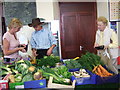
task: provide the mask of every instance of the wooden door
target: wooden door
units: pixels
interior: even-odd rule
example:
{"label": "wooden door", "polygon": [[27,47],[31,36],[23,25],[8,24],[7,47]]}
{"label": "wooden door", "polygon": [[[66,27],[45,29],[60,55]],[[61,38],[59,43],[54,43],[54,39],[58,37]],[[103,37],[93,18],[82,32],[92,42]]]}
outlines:
{"label": "wooden door", "polygon": [[3,5],[1,1],[0,3],[0,15],[2,18],[3,14]]}
{"label": "wooden door", "polygon": [[79,38],[78,36],[79,39],[80,56],[79,54],[80,57],[82,53],[83,54],[87,51],[91,52],[95,52],[95,50],[93,46],[94,46],[95,36],[96,29],[95,26],[96,25],[95,20],[93,13],[80,13],[78,16],[79,24],[78,22],[79,30],[78,28],[79,32],[78,30]]}
{"label": "wooden door", "polygon": [[79,42],[77,27],[77,22],[78,24],[77,20],[78,21],[76,17],[76,14],[72,13],[64,13],[62,16],[62,21],[63,19],[62,24],[62,28],[61,35],[62,43],[61,41],[62,47],[62,57],[68,58],[73,57],[77,56],[75,55],[79,56],[79,48],[78,50],[79,46],[78,48],[79,44],[78,40]]}
{"label": "wooden door", "polygon": [[[95,49],[93,48],[95,36],[96,28],[96,10],[95,5],[97,5],[93,2],[94,3],[89,3],[85,2],[87,3],[60,3],[60,12],[61,22],[60,20],[61,24],[61,31],[60,35],[61,41],[61,48],[62,58],[65,59],[70,58],[74,58],[78,56],[82,56],[80,55],[83,54],[87,51],[91,52],[95,52]],[[90,5],[92,7],[87,7]]]}

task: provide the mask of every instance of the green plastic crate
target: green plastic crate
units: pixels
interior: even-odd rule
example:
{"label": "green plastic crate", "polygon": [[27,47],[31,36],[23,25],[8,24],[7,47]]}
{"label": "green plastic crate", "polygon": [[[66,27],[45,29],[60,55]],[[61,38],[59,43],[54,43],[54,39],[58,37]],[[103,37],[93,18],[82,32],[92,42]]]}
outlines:
{"label": "green plastic crate", "polygon": [[15,90],[15,86],[19,85],[23,85],[25,84],[21,82],[18,82],[14,83],[9,83],[9,89],[11,90]]}

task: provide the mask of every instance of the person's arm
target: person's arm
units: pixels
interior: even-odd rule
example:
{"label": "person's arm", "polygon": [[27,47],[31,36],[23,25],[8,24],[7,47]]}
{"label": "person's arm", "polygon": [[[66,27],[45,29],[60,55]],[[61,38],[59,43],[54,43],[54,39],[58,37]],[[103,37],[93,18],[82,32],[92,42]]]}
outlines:
{"label": "person's arm", "polygon": [[48,57],[50,55],[51,55],[54,48],[57,44],[57,41],[51,31],[49,33],[49,38],[51,45],[51,46],[47,52]]}
{"label": "person's arm", "polygon": [[118,46],[118,37],[115,31],[114,32],[113,30],[112,35],[111,37],[112,43],[109,44],[109,48],[117,48]]}
{"label": "person's arm", "polygon": [[94,47],[94,48],[98,46],[99,46],[98,41],[98,33],[96,32],[95,40]]}
{"label": "person's arm", "polygon": [[52,49],[53,50],[56,45],[54,44],[48,49]]}
{"label": "person's arm", "polygon": [[18,52],[20,49],[21,51],[25,48],[24,47],[16,48],[12,50],[9,50],[9,48],[10,44],[6,38],[4,38],[3,43],[3,51],[4,55],[8,55]]}
{"label": "person's arm", "polygon": [[53,50],[56,45],[54,43],[49,49],[47,52],[48,57],[50,55],[51,55]]}
{"label": "person's arm", "polygon": [[49,38],[51,45],[55,45],[56,47],[57,43],[57,40],[56,40],[54,35],[53,35],[51,31],[49,33]]}
{"label": "person's arm", "polygon": [[111,39],[112,43],[108,44],[110,45],[105,46],[105,50],[107,48],[118,48],[118,37],[115,31],[113,31],[110,39]]}
{"label": "person's arm", "polygon": [[33,38],[34,35],[33,32],[30,40],[30,42],[32,50],[36,48],[36,44],[34,39]]}
{"label": "person's arm", "polygon": [[[33,36],[31,36],[30,44],[31,44],[32,55],[35,57],[37,56],[36,51],[37,53],[35,46],[36,46],[35,42],[33,38]],[[33,34],[32,33],[32,35],[33,35]]]}

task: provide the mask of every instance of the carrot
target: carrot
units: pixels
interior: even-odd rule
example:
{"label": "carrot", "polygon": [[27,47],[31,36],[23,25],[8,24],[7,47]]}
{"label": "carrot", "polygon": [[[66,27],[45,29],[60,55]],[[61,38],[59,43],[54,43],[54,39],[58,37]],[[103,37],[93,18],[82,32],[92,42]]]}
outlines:
{"label": "carrot", "polygon": [[105,68],[100,65],[99,64],[100,69],[104,72],[102,73],[109,73]]}
{"label": "carrot", "polygon": [[100,76],[104,75],[103,74],[101,71],[101,70],[98,66],[97,70]]}
{"label": "carrot", "polygon": [[93,70],[92,71],[92,72],[96,72],[94,71],[96,70],[98,66],[95,66]]}
{"label": "carrot", "polygon": [[92,71],[92,72],[96,72],[94,73],[100,76],[103,76],[99,67],[97,66],[96,65]]}
{"label": "carrot", "polygon": [[105,76],[101,74],[96,71],[95,70],[95,74],[99,76],[103,77]]}
{"label": "carrot", "polygon": [[99,75],[100,74],[96,71],[95,70],[95,74]]}
{"label": "carrot", "polygon": [[105,76],[100,67],[98,67],[97,70],[99,76],[104,77],[105,77]]}
{"label": "carrot", "polygon": [[110,73],[105,69],[105,68],[100,65],[97,67],[99,67],[104,75],[107,76],[114,75]]}
{"label": "carrot", "polygon": [[99,76],[104,77],[106,77],[107,76],[102,69],[98,66],[98,68],[97,69],[100,74]]}
{"label": "carrot", "polygon": [[101,66],[103,65],[97,65],[99,66],[95,66],[93,70],[91,71],[98,75],[102,77],[107,77],[112,75],[114,75],[110,73],[103,67]]}
{"label": "carrot", "polygon": [[108,76],[103,74],[103,75],[100,76],[102,77],[108,77]]}
{"label": "carrot", "polygon": [[110,73],[108,74],[111,76],[114,74]]}

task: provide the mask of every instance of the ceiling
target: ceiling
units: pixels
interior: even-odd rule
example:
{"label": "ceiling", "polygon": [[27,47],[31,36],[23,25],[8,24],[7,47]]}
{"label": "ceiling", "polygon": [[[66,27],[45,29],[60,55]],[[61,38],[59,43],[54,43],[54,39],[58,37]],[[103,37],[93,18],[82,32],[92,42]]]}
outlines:
{"label": "ceiling", "polygon": [[39,2],[108,2],[110,0],[0,0],[0,2],[36,2],[34,1]]}

